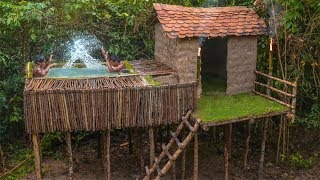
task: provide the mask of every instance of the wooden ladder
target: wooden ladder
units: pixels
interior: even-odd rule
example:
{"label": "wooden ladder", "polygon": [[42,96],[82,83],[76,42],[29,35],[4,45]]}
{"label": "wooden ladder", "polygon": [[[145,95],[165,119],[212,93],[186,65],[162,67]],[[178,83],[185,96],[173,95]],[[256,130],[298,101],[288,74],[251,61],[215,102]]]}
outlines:
{"label": "wooden ladder", "polygon": [[[166,174],[176,160],[193,138],[194,134],[198,131],[200,124],[200,120],[196,120],[193,127],[189,121],[192,112],[193,111],[189,110],[186,115],[182,117],[182,120],[180,124],[175,132],[171,132],[171,136],[172,136],[168,144],[166,145],[162,144],[162,151],[159,156],[160,157],[155,157],[154,162],[154,163],[150,169],[149,170],[148,166],[145,167],[146,171],[146,176],[142,179],[145,180],[149,180],[154,171],[157,170],[157,176],[154,178],[157,180],[159,179]],[[179,141],[178,136],[181,131],[186,125],[187,127],[190,131],[187,137],[181,142]],[[167,156],[169,160],[167,162],[160,170],[160,163],[163,159],[166,155]],[[177,144],[178,149],[174,152],[172,156],[169,151],[173,144]]]}

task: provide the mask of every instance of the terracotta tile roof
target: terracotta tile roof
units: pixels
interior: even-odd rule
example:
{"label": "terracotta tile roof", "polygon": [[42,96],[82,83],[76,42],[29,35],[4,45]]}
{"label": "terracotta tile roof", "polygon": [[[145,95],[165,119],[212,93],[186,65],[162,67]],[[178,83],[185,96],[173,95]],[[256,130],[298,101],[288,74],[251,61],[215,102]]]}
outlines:
{"label": "terracotta tile roof", "polygon": [[259,17],[254,10],[246,7],[224,7],[202,8],[188,7],[173,5],[154,3],[153,5],[156,12],[158,18],[169,38],[174,38],[197,37],[203,36],[206,37],[220,37],[229,36],[236,35],[234,36],[253,35],[262,35],[267,33],[267,28],[264,20]]}

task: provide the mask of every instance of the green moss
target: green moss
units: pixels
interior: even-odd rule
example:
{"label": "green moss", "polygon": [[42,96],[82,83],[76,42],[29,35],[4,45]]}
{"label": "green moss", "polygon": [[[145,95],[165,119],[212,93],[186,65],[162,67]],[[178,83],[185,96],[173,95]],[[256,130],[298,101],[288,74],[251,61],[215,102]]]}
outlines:
{"label": "green moss", "polygon": [[152,76],[147,75],[143,77],[147,80],[147,81],[149,85],[154,86],[160,86],[161,84],[161,83],[155,80]]}
{"label": "green moss", "polygon": [[256,116],[265,114],[273,112],[279,112],[286,111],[287,107],[275,102],[260,96],[248,93],[239,94],[230,96],[225,93],[226,85],[225,81],[214,77],[204,77],[202,82],[203,84],[203,94],[199,100],[198,105],[196,111],[196,116],[204,122],[215,122],[240,118],[250,116]]}

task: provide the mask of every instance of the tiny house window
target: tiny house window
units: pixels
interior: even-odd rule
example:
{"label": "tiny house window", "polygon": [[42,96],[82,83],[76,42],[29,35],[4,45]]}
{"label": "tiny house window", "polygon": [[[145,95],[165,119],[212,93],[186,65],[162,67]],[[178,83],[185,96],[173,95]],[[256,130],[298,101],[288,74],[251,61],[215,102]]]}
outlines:
{"label": "tiny house window", "polygon": [[221,91],[225,92],[226,91],[227,71],[226,67],[227,61],[227,38],[223,38],[220,37],[216,38],[208,38],[202,43],[201,52],[201,72],[202,86],[203,92],[210,91]]}

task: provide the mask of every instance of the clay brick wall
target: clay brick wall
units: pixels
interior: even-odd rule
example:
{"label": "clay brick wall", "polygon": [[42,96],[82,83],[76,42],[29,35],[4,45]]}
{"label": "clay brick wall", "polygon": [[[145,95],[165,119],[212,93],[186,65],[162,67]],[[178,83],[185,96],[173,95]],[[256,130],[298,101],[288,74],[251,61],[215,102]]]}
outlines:
{"label": "clay brick wall", "polygon": [[257,50],[257,36],[242,36],[240,37],[232,36],[228,38],[227,51],[227,94],[235,94],[243,92],[250,92],[254,90],[254,85],[255,75],[254,71],[256,70]]}
{"label": "clay brick wall", "polygon": [[196,81],[197,73],[197,60],[198,42],[197,38],[186,39],[188,38],[180,39],[171,39],[167,37],[163,28],[161,24],[155,24],[155,53],[154,55],[155,59],[160,61],[164,63],[172,68],[177,71],[177,76],[179,80],[177,80],[181,83]]}

